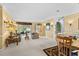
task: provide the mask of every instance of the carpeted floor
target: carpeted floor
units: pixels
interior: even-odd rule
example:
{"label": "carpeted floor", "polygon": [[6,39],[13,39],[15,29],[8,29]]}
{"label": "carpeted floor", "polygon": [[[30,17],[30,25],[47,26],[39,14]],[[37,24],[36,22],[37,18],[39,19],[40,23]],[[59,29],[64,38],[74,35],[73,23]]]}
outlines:
{"label": "carpeted floor", "polygon": [[11,44],[6,48],[0,49],[0,56],[48,56],[44,53],[43,49],[46,48],[51,47],[55,45],[56,45],[56,43],[54,39],[49,39],[41,37],[42,38],[36,39],[32,39],[30,38],[29,40],[25,40],[25,39],[23,35],[21,37],[21,41],[17,47],[16,44]]}

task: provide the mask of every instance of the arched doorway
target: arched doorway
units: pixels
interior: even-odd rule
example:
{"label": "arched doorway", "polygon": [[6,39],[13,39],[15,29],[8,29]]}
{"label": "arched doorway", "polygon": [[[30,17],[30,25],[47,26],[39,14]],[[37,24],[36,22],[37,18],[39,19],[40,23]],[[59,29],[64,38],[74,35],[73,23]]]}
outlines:
{"label": "arched doorway", "polygon": [[56,22],[56,34],[59,33],[61,33],[61,29],[62,27],[61,22]]}

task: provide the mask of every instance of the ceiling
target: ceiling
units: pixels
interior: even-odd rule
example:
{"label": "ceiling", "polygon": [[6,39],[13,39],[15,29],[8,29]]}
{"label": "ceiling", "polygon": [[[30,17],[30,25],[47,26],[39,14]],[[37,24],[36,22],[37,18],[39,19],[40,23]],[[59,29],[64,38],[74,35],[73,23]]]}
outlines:
{"label": "ceiling", "polygon": [[26,20],[31,21],[38,21],[47,20],[47,19],[56,17],[68,15],[74,13],[79,12],[79,3],[3,3],[2,5],[6,8],[13,17],[13,19],[15,19],[17,21],[28,21]]}

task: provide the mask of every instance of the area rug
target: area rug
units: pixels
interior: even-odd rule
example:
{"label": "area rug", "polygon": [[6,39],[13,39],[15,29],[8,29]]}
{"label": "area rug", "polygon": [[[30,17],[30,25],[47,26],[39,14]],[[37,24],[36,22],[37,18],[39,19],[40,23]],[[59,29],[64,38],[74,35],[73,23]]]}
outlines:
{"label": "area rug", "polygon": [[[47,56],[58,56],[58,47],[56,46],[55,46],[48,48],[42,50],[46,53]],[[77,50],[79,50],[79,48],[72,46],[72,50],[71,48],[72,51]]]}
{"label": "area rug", "polygon": [[57,46],[55,46],[48,48],[42,50],[48,55],[46,56],[58,56],[58,50]]}

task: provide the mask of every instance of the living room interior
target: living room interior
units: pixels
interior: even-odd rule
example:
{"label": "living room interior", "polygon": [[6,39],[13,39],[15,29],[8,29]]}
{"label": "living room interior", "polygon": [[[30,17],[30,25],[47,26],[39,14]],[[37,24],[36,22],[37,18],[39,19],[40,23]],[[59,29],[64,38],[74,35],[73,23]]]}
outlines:
{"label": "living room interior", "polygon": [[0,5],[0,28],[1,26],[0,31],[0,56],[79,56],[79,10],[78,6],[79,8],[79,3],[3,3],[1,4]]}

